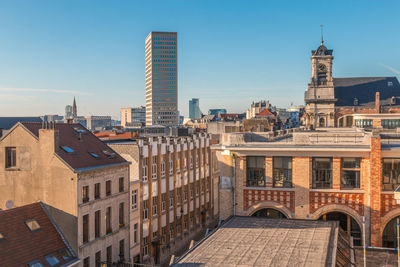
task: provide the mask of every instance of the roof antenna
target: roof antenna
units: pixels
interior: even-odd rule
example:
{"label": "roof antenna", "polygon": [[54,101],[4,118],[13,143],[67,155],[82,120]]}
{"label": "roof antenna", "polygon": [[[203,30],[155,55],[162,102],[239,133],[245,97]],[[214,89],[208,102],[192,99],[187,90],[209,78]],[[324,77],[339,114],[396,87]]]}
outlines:
{"label": "roof antenna", "polygon": [[321,45],[325,44],[324,43],[323,36],[323,25],[322,24],[320,25],[321,29]]}

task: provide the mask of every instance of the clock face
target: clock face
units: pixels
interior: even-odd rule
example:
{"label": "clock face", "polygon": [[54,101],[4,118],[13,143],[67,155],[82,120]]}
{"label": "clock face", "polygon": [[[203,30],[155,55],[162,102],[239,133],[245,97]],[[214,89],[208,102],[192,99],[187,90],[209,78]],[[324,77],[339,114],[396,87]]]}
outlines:
{"label": "clock face", "polygon": [[321,72],[326,72],[326,66],[322,64],[321,63],[318,67],[318,70]]}

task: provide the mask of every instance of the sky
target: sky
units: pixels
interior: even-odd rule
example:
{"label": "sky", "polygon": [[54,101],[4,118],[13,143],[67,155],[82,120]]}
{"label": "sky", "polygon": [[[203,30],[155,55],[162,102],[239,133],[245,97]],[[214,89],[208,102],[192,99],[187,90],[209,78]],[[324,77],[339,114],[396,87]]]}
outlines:
{"label": "sky", "polygon": [[230,112],[244,112],[253,101],[268,100],[277,107],[288,107],[291,103],[304,104],[304,93],[311,75],[311,51],[320,45],[320,24],[324,25],[325,46],[334,50],[333,77],[388,76],[400,76],[400,1],[380,0],[259,1],[185,0],[152,1],[114,0],[47,0],[0,0],[0,116],[37,116],[47,114],[64,115],[64,108],[76,98],[79,115],[112,115],[114,119],[119,119],[120,107],[133,107],[145,104],[145,79],[144,41],[150,31],[178,31],[178,108],[183,115],[188,116],[188,101],[192,98],[199,98],[201,111],[206,114],[209,108],[225,108]]}

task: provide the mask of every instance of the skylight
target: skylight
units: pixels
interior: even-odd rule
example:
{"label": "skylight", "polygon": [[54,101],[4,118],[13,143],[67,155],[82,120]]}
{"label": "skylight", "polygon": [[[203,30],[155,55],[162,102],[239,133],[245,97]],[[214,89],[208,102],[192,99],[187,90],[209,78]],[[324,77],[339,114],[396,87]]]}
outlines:
{"label": "skylight", "polygon": [[50,266],[54,266],[60,263],[60,260],[53,254],[54,255],[49,255],[45,256],[46,261],[48,262]]}
{"label": "skylight", "polygon": [[69,153],[73,153],[76,151],[71,148],[67,146],[61,146],[61,147],[65,152]]}
{"label": "skylight", "polygon": [[75,131],[79,133],[86,133],[86,130],[85,129],[75,128],[74,129]]}
{"label": "skylight", "polygon": [[108,150],[103,150],[102,152],[109,157],[112,158],[114,157],[116,153],[112,151]]}
{"label": "skylight", "polygon": [[93,156],[95,158],[99,158],[99,155],[93,152],[89,152],[89,154]]}
{"label": "skylight", "polygon": [[30,229],[31,232],[37,231],[41,229],[41,228],[39,224],[36,220],[37,219],[29,219],[25,221],[26,226]]}
{"label": "skylight", "polygon": [[63,259],[63,260],[67,260],[71,258],[72,258],[72,256],[70,252],[70,251],[65,248],[61,250],[59,254],[60,254]]}

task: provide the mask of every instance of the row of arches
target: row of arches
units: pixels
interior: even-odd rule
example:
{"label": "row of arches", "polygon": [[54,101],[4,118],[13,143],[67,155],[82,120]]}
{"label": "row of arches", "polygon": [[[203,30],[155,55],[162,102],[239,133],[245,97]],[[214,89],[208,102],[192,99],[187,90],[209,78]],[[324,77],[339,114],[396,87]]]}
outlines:
{"label": "row of arches", "polygon": [[[329,220],[339,221],[340,226],[348,235],[353,237],[353,241],[355,246],[362,246],[362,233],[360,224],[353,216],[343,212],[333,211],[331,212],[327,212],[321,215],[316,219],[321,220]],[[382,236],[382,246],[384,247],[393,248],[397,247],[397,218],[400,218],[400,216],[397,216],[389,221],[385,226]],[[263,217],[277,219],[290,219],[290,217],[285,211],[274,208],[262,208],[252,212],[251,216],[259,217]]]}

